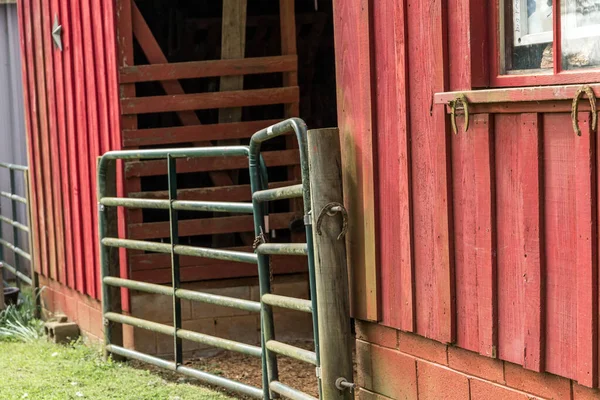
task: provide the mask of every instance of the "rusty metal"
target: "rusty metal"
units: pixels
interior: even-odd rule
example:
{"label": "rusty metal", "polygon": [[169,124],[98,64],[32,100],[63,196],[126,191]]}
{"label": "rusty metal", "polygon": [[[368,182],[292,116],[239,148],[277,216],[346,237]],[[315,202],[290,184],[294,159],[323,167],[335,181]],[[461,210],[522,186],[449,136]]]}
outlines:
{"label": "rusty metal", "polygon": [[467,132],[469,127],[469,103],[467,97],[463,94],[458,94],[455,99],[450,101],[449,104],[451,111],[450,115],[451,119],[451,123],[454,134],[458,134],[458,130],[456,122],[456,117],[458,108],[457,107],[458,105],[462,105],[462,109],[464,113],[464,132]]}
{"label": "rusty metal", "polygon": [[584,94],[587,95],[590,105],[592,117],[591,127],[591,131],[594,132],[597,130],[598,118],[597,114],[596,99],[595,93],[591,87],[587,85],[585,85],[579,88],[574,97],[572,102],[571,113],[572,123],[573,129],[576,135],[581,136],[581,131],[579,127],[578,118],[578,107],[579,101]]}
{"label": "rusty metal", "polygon": [[337,237],[337,241],[338,240],[342,239],[346,234],[348,227],[348,213],[342,203],[332,202],[325,205],[319,214],[317,220],[316,226],[316,230],[318,235],[322,235],[321,227],[322,221],[326,215],[331,217],[336,215],[339,212],[342,216],[342,227],[341,231]]}

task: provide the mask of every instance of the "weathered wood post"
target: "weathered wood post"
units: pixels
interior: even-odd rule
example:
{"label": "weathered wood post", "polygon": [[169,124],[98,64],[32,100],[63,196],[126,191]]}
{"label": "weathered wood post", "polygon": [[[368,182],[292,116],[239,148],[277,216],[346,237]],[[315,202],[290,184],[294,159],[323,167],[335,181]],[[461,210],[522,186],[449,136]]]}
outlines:
{"label": "weathered wood post", "polygon": [[0,311],[4,310],[5,306],[4,295],[4,277],[3,266],[1,262],[0,263]]}
{"label": "weathered wood post", "polygon": [[347,400],[353,398],[352,386],[353,378],[352,349],[352,340],[349,310],[349,294],[344,233],[347,223],[347,215],[343,205],[342,178],[339,133],[337,128],[308,130],[308,141],[312,206],[312,218],[315,254],[316,286],[318,305],[318,326],[319,332],[322,391],[322,398],[328,400]]}

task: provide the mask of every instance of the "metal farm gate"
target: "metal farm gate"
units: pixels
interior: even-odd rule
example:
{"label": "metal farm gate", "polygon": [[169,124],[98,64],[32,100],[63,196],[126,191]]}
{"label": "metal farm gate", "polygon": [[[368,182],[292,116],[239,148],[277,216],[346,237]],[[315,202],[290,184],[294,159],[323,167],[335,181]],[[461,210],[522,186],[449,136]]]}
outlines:
{"label": "metal farm gate", "polygon": [[[292,118],[264,129],[252,135],[249,146],[240,146],[114,151],[104,154],[99,163],[98,176],[99,226],[103,311],[106,353],[151,363],[251,397],[269,399],[281,396],[293,399],[315,399],[309,395],[286,385],[278,380],[277,355],[287,356],[314,365],[319,382],[320,398],[349,398],[352,387],[352,367],[349,340],[338,340],[340,348],[320,352],[319,323],[323,330],[340,332],[349,337],[349,319],[347,313],[340,318],[319,321],[312,220],[322,223],[322,216],[340,213],[345,218],[345,209],[338,203],[330,202],[324,206],[318,217],[311,212],[311,197],[306,126],[301,119]],[[246,156],[249,160],[252,203],[199,201],[182,201],[177,199],[176,160],[182,158],[220,157],[222,156]],[[227,260],[258,265],[260,302],[209,294],[180,288],[179,259],[181,255]],[[178,211],[202,211],[253,214],[256,238],[253,253],[180,245],[178,241]],[[235,308],[261,314],[261,347],[181,329],[181,299]],[[256,387],[184,366],[182,356],[182,339],[262,358],[262,388]],[[166,159],[168,170],[169,200],[116,198],[116,160]],[[262,143],[277,136],[294,132],[299,143],[302,184],[268,190],[267,170],[260,154]],[[171,244],[117,238],[117,206],[128,208],[148,208],[169,210]],[[303,198],[306,244],[285,244],[267,243],[266,236],[267,201]],[[172,287],[119,278],[118,248],[148,251],[171,254]],[[271,294],[269,258],[273,255],[308,256],[311,301]],[[121,314],[120,288],[173,296],[173,326],[153,322]],[[303,349],[275,340],[272,307],[281,307],[312,314],[315,348],[314,352]],[[122,328],[118,324],[125,324],[173,336],[175,361],[168,361],[122,347]],[[331,366],[325,371],[319,354],[327,354]],[[332,293],[333,299],[347,296],[347,288],[340,293]],[[331,376],[330,382],[324,382],[324,376]],[[325,314],[332,314],[327,308]]]}

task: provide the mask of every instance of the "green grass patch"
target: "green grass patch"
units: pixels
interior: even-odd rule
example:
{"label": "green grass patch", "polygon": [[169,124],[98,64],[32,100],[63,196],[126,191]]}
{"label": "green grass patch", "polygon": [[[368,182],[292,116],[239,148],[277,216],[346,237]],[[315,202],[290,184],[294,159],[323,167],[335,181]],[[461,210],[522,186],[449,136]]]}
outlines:
{"label": "green grass patch", "polygon": [[148,371],[133,368],[124,363],[103,360],[98,348],[88,347],[79,343],[69,346],[59,346],[41,340],[28,343],[0,342],[0,399],[6,400],[19,399],[43,400],[90,399],[125,399],[129,400],[146,399],[186,400],[191,399],[222,400],[231,399],[224,394],[186,383],[175,383],[166,381],[158,375]]}

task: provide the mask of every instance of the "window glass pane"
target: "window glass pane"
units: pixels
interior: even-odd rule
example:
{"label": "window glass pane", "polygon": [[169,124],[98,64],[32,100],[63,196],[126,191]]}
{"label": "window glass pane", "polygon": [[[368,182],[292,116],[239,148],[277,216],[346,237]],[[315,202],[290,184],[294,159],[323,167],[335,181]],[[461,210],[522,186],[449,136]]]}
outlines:
{"label": "window glass pane", "polygon": [[584,68],[596,67],[600,66],[600,0],[562,0],[561,8],[562,60],[562,68],[566,70]]}
{"label": "window glass pane", "polygon": [[553,64],[553,53],[552,49],[553,35],[553,17],[552,0],[504,0],[504,7],[504,72],[509,73],[534,73],[540,70],[552,70]]}

